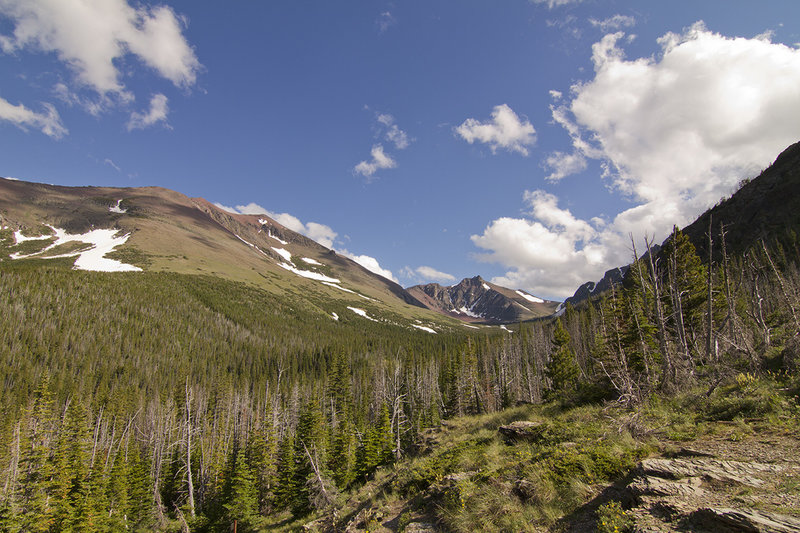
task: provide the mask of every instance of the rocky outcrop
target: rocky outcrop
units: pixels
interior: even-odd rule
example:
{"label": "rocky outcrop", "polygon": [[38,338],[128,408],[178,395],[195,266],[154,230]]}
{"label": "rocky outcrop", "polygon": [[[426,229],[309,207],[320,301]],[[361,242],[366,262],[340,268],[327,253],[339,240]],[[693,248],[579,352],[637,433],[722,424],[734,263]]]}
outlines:
{"label": "rocky outcrop", "polygon": [[677,530],[719,532],[749,532],[800,533],[800,520],[790,516],[731,505],[742,502],[729,496],[740,490],[751,491],[768,491],[771,483],[785,475],[788,467],[784,465],[719,459],[705,453],[696,457],[653,458],[641,461],[633,472],[632,477],[626,488],[627,496],[633,506],[629,512],[636,524],[634,530],[643,533],[658,533]]}

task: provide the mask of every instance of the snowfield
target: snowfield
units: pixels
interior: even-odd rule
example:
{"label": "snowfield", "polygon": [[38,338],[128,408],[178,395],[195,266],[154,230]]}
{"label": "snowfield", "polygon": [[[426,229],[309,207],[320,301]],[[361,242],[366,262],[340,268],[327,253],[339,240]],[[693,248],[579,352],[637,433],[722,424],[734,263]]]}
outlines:
{"label": "snowfield", "polygon": [[110,212],[118,213],[122,214],[127,212],[127,209],[124,209],[120,207],[122,199],[119,199],[116,205],[108,208]]}
{"label": "snowfield", "polygon": [[324,266],[323,264],[319,262],[312,258],[304,257],[302,259],[305,263],[317,266]]}
{"label": "snowfield", "polygon": [[291,262],[292,262],[292,257],[291,253],[286,250],[282,248],[271,247],[274,251],[283,257],[286,261]]}
{"label": "snowfield", "polygon": [[540,298],[529,295],[517,289],[516,293],[520,296],[533,303],[544,303],[544,300]]}
{"label": "snowfield", "polygon": [[433,329],[429,327],[413,324],[412,323],[412,327],[431,333],[436,334],[437,332]]}
{"label": "snowfield", "polygon": [[[41,251],[31,254],[23,255],[16,253],[9,256],[13,259],[40,257],[50,259],[69,257],[77,257],[73,268],[82,270],[110,272],[141,271],[141,268],[104,257],[113,250],[127,241],[130,234],[118,236],[119,230],[111,229],[96,229],[83,234],[69,234],[63,229],[48,226],[54,231],[56,240]],[[70,242],[80,242],[92,245],[88,250],[43,257],[42,254],[58,246]],[[53,236],[26,237],[22,235],[20,231],[16,231],[15,238],[17,243],[33,240],[39,240],[51,238]]]}
{"label": "snowfield", "polygon": [[334,283],[340,283],[339,279],[329,277],[319,273],[310,271],[302,270],[299,269],[292,264],[282,263],[278,263],[278,267],[279,266],[300,276],[310,279],[323,282]]}
{"label": "snowfield", "polygon": [[356,314],[371,321],[379,322],[377,320],[369,316],[365,310],[348,306],[347,308]]}

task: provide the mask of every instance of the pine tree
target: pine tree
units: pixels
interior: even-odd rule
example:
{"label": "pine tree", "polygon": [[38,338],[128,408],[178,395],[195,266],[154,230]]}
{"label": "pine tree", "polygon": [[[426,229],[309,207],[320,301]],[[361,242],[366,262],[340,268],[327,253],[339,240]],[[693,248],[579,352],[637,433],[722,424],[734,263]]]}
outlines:
{"label": "pine tree", "polygon": [[277,509],[287,509],[295,499],[296,495],[295,468],[295,444],[291,434],[286,432],[281,440],[278,451],[278,471],[274,492],[274,504]]}
{"label": "pine tree", "polygon": [[274,496],[273,491],[276,480],[275,456],[276,446],[274,433],[272,425],[272,416],[268,414],[257,429],[253,430],[248,437],[247,450],[248,465],[253,473],[258,503],[258,511],[264,515],[268,513]]}
{"label": "pine tree", "polygon": [[243,450],[234,450],[233,466],[230,472],[226,500],[224,504],[226,521],[229,526],[236,522],[238,531],[245,533],[257,530],[258,514],[258,496],[253,475],[249,467]]}
{"label": "pine tree", "polygon": [[318,454],[324,462],[324,435],[322,424],[322,415],[318,404],[314,398],[304,405],[299,415],[294,453],[295,461],[294,483],[295,489],[295,495],[291,511],[297,516],[301,516],[310,512],[310,503],[308,489],[306,485],[307,480],[313,474],[313,469],[307,456],[307,450],[315,449],[323,452]]}
{"label": "pine tree", "polygon": [[553,348],[550,360],[547,366],[547,375],[550,379],[551,383],[551,390],[558,396],[562,396],[574,392],[578,380],[579,372],[574,353],[569,345],[570,341],[570,336],[564,327],[560,318],[556,321],[556,325],[553,335]]}

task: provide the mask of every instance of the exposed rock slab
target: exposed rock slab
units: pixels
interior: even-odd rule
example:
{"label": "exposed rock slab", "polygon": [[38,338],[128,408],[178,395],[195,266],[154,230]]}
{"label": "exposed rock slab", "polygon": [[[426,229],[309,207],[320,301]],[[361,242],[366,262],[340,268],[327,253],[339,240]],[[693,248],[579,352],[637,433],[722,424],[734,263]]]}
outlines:
{"label": "exposed rock slab", "polygon": [[728,531],[760,533],[800,533],[800,520],[795,518],[775,513],[767,513],[750,510],[744,510],[728,508],[704,508],[696,511],[692,516],[693,521],[714,531]]}

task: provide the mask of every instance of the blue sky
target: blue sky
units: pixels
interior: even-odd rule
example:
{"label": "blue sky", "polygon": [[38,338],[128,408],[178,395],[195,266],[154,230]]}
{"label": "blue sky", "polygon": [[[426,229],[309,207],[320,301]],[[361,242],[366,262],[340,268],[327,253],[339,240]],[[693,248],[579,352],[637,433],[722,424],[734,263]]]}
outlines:
{"label": "blue sky", "polygon": [[684,224],[732,190],[741,178],[756,175],[800,135],[800,4],[794,0],[756,2],[729,0],[642,2],[638,0],[473,0],[208,2],[180,1],[130,3],[125,0],[0,0],[0,175],[63,185],[163,186],[244,212],[264,212],[407,286],[432,280],[448,284],[473,274],[550,298],[568,297],[580,283],[630,259],[628,234],[662,240],[673,223]]}

